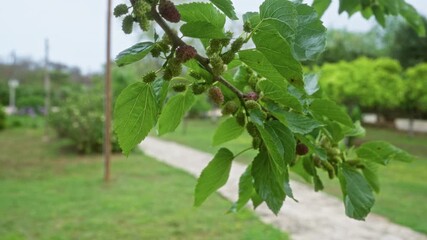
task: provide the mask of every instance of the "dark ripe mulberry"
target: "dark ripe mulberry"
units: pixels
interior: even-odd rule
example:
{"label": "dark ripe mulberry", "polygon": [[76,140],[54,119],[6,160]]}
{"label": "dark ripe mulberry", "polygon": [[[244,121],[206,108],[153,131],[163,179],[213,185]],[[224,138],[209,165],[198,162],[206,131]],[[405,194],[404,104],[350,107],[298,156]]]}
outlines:
{"label": "dark ripe mulberry", "polygon": [[213,87],[209,89],[209,96],[213,102],[217,104],[217,105],[221,105],[224,101],[224,96],[220,88],[218,87]]}
{"label": "dark ripe mulberry", "polygon": [[239,106],[236,102],[232,101],[228,101],[224,106],[222,110],[222,114],[225,115],[234,114],[238,111],[239,107]]}
{"label": "dark ripe mulberry", "polygon": [[180,13],[178,11],[173,2],[167,0],[165,1],[161,1],[161,3],[159,5],[159,12],[161,16],[165,19],[170,22],[176,23],[180,21],[181,17]]}
{"label": "dark ripe mulberry", "polygon": [[197,55],[197,52],[195,48],[191,46],[187,45],[185,45],[177,48],[176,53],[176,57],[179,61],[183,62],[187,62],[189,60],[193,58]]}
{"label": "dark ripe mulberry", "polygon": [[304,144],[302,143],[298,143],[296,146],[296,151],[297,155],[305,155],[309,152],[309,148]]}
{"label": "dark ripe mulberry", "polygon": [[245,95],[245,99],[247,100],[251,100],[255,101],[258,100],[258,94],[255,92],[250,92],[246,94]]}

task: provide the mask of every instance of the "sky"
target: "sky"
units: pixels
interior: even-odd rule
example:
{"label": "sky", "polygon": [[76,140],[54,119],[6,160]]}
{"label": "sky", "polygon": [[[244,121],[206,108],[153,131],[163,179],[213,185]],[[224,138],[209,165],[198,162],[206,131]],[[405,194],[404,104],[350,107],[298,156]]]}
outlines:
{"label": "sky", "polygon": [[[106,6],[107,0],[25,0],[13,1],[3,0],[0,9],[0,62],[11,62],[12,51],[19,57],[27,57],[40,62],[44,57],[44,40],[49,38],[50,50],[49,58],[53,61],[79,67],[86,73],[100,71],[105,60],[106,39]],[[345,28],[352,31],[367,31],[376,23],[372,20],[367,21],[357,14],[348,19],[347,13],[338,16],[338,0],[333,0],[333,4],[322,18],[326,27],[331,28]],[[138,34],[125,35],[121,30],[121,20],[113,18],[112,56],[116,56],[120,51],[129,47],[138,42]],[[237,13],[244,13],[248,11],[258,11],[258,7],[264,0],[233,0]],[[406,0],[411,4],[422,14],[427,17],[427,0]],[[114,6],[126,0],[113,0]],[[303,1],[310,4],[310,0]]]}

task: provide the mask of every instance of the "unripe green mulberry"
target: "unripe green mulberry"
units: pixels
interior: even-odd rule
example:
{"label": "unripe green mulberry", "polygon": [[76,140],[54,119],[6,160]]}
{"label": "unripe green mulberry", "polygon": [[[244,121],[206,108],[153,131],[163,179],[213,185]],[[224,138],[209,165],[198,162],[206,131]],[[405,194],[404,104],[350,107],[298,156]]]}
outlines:
{"label": "unripe green mulberry", "polygon": [[218,105],[221,105],[224,101],[224,96],[220,88],[215,86],[209,89],[209,96],[212,101]]}
{"label": "unripe green mulberry", "polygon": [[223,39],[220,39],[220,44],[223,46],[221,47],[225,47],[229,45],[231,40],[233,36],[233,33],[229,31],[226,33],[227,37]]}
{"label": "unripe green mulberry", "polygon": [[174,3],[168,0],[164,1],[161,1],[159,5],[159,12],[161,16],[165,19],[170,22],[176,23],[180,21],[181,17],[181,16],[174,4]]}
{"label": "unripe green mulberry", "polygon": [[260,146],[262,142],[261,138],[259,137],[254,137],[252,140],[252,146],[254,149],[258,149]]}
{"label": "unripe green mulberry", "polygon": [[221,48],[221,40],[219,39],[211,39],[209,43],[209,50],[212,54],[215,53],[219,52]]}
{"label": "unripe green mulberry", "polygon": [[224,64],[229,64],[235,57],[235,52],[229,51],[228,51],[223,54],[221,56],[222,59]]}
{"label": "unripe green mulberry", "polygon": [[202,76],[198,73],[192,70],[189,72],[189,74],[190,76],[197,80],[201,80],[202,78]]}
{"label": "unripe green mulberry", "polygon": [[163,79],[167,81],[171,80],[173,76],[171,70],[168,68],[166,68],[164,72]]}
{"label": "unripe green mulberry", "polygon": [[144,31],[148,31],[150,24],[149,25],[149,20],[147,16],[147,13],[150,12],[151,6],[147,2],[143,1],[137,1],[134,5],[134,9],[133,11],[136,19],[139,24],[140,28]]}
{"label": "unripe green mulberry", "polygon": [[197,52],[195,48],[189,45],[185,45],[177,48],[176,53],[176,59],[180,60],[179,61],[184,63],[193,58],[197,55]]}
{"label": "unripe green mulberry", "polygon": [[249,100],[245,102],[245,105],[248,110],[261,109],[261,107],[258,102],[257,102],[254,100]]}
{"label": "unripe green mulberry", "polygon": [[143,80],[145,83],[149,83],[153,82],[156,78],[156,73],[154,71],[150,71],[152,72],[148,72],[144,77],[143,75]]}
{"label": "unripe green mulberry", "polygon": [[322,161],[321,163],[323,167],[328,173],[329,178],[332,179],[333,179],[335,175],[335,171],[333,166],[328,162],[326,161]]}
{"label": "unripe green mulberry", "polygon": [[175,92],[183,92],[185,91],[187,87],[185,83],[177,83],[172,86],[172,87]]}
{"label": "unripe green mulberry", "polygon": [[236,120],[239,125],[243,127],[246,125],[246,117],[244,113],[243,112],[239,112],[236,116]]}
{"label": "unripe green mulberry", "polygon": [[161,52],[162,52],[159,46],[157,45],[155,45],[151,51],[150,51],[152,56],[156,58],[160,56]]}
{"label": "unripe green mulberry", "polygon": [[127,15],[123,20],[122,25],[122,29],[125,34],[131,34],[133,29],[133,24],[134,20],[132,16],[131,15]]}
{"label": "unripe green mulberry", "polygon": [[236,102],[232,101],[228,101],[224,106],[222,110],[222,114],[225,115],[234,114],[238,111],[239,107],[239,106]]}
{"label": "unripe green mulberry", "polygon": [[178,59],[174,58],[173,58],[169,60],[167,68],[171,70],[172,76],[179,76],[182,72],[182,67],[181,63]]}
{"label": "unripe green mulberry", "polygon": [[117,5],[114,9],[114,12],[113,13],[115,17],[119,17],[128,13],[128,6],[125,4],[121,4]]}
{"label": "unripe green mulberry", "polygon": [[254,137],[252,138],[259,137],[259,132],[256,126],[253,122],[248,122],[246,126],[246,129],[250,136]]}
{"label": "unripe green mulberry", "polygon": [[212,67],[212,69],[214,76],[220,76],[225,70],[224,63],[220,56],[218,54],[214,54],[210,59],[210,63]]}
{"label": "unripe green mulberry", "polygon": [[244,39],[240,37],[236,39],[231,45],[231,51],[236,52],[238,52],[240,50],[244,43]]}
{"label": "unripe green mulberry", "polygon": [[243,26],[243,30],[248,33],[251,33],[252,31],[252,27],[250,22],[245,22]]}
{"label": "unripe green mulberry", "polygon": [[206,88],[206,86],[202,83],[194,83],[192,86],[192,91],[195,95],[199,95],[205,92]]}

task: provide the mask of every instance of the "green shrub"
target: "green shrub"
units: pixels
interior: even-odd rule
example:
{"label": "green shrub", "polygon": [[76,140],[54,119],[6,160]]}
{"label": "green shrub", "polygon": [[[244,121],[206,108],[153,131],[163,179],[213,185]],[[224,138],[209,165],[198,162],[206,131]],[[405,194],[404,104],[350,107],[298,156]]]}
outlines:
{"label": "green shrub", "polygon": [[[104,108],[102,94],[91,92],[81,94],[68,98],[58,110],[50,114],[49,121],[49,125],[55,129],[58,137],[71,140],[74,148],[80,153],[87,153],[102,152],[103,148],[104,122],[105,122],[103,110]],[[114,137],[112,143],[114,152],[120,152],[117,141]]]}
{"label": "green shrub", "polygon": [[2,105],[0,105],[0,130],[3,130],[6,126],[6,114],[4,110]]}

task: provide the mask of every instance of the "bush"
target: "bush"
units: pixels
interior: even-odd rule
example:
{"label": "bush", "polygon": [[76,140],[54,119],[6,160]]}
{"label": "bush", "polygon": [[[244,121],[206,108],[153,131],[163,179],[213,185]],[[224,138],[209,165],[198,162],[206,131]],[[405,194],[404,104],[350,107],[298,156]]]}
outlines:
{"label": "bush", "polygon": [[[102,94],[89,92],[68,98],[62,106],[60,106],[58,110],[50,114],[49,125],[53,127],[56,130],[58,137],[71,140],[73,145],[78,152],[83,153],[87,153],[102,152],[103,148],[104,122],[105,122],[103,110],[104,109],[103,104]],[[120,152],[116,138],[114,136],[112,142],[114,152]]]}
{"label": "bush", "polygon": [[0,130],[1,130],[5,129],[6,125],[6,114],[4,110],[2,105],[0,105]]}

